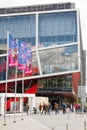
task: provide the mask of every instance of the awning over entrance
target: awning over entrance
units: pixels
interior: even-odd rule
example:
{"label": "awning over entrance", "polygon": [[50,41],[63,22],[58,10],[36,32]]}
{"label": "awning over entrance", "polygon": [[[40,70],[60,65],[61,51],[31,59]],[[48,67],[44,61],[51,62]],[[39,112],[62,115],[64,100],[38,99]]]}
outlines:
{"label": "awning over entrance", "polygon": [[77,96],[72,93],[68,92],[70,93],[66,92],[61,92],[63,93],[58,93],[58,95],[65,97],[70,98],[75,100]]}
{"label": "awning over entrance", "polygon": [[41,95],[50,97],[48,96],[58,96],[66,98],[70,98],[71,99],[76,100],[77,96],[71,92],[48,92],[44,93],[45,92],[41,93],[38,93],[39,97]]}

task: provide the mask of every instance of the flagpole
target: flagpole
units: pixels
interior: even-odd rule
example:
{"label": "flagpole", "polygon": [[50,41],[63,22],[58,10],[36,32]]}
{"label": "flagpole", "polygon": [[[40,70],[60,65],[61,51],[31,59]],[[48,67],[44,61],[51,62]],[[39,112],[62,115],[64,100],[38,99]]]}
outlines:
{"label": "flagpole", "polygon": [[23,68],[23,73],[22,86],[22,116],[21,120],[24,120],[23,115],[23,107],[24,109],[23,103],[24,95],[23,97],[24,91],[24,70]]}
{"label": "flagpole", "polygon": [[13,108],[15,108],[14,113],[14,119],[13,123],[16,123],[16,96],[17,84],[17,65],[16,67],[16,71],[15,74],[16,72],[15,79],[15,104],[14,102],[15,107]]}
{"label": "flagpole", "polygon": [[[23,106],[24,96],[24,72],[26,65],[25,67],[26,61],[25,57],[26,59],[26,48],[25,50],[26,46],[25,42],[23,42],[19,41],[18,44],[19,42],[18,46],[19,54],[18,55],[18,59],[19,69],[22,70],[22,89],[21,87],[22,91],[22,97],[21,95],[22,99],[22,116],[21,120],[23,120],[23,110],[24,104]],[[23,59],[23,60],[22,61],[22,59]]]}
{"label": "flagpole", "polygon": [[[15,78],[15,105],[14,109],[15,107],[14,114],[14,119],[13,123],[16,123],[16,97],[17,85],[17,65],[16,65]],[[17,46],[17,57],[18,55],[18,39],[16,40]]]}
{"label": "flagpole", "polygon": [[6,115],[7,103],[7,85],[8,81],[7,83],[8,77],[8,50],[9,38],[9,31],[7,31],[7,55],[6,62],[7,60],[6,65],[6,81],[5,92],[4,105],[4,124],[2,125],[6,126],[7,125],[6,122]]}

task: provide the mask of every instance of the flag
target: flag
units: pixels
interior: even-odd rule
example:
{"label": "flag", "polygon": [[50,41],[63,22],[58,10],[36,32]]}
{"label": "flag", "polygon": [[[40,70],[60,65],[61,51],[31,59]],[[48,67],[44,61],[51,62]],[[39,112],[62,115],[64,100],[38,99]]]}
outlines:
{"label": "flag", "polygon": [[18,41],[18,69],[20,70],[24,70],[25,73],[32,73],[32,53],[31,49],[26,46],[26,42],[24,42]]}
{"label": "flag", "polygon": [[32,73],[32,52],[30,48],[26,48],[26,64],[25,73]]}
{"label": "flag", "polygon": [[26,42],[24,42],[18,41],[18,69],[21,70],[25,70],[26,66]]}
{"label": "flag", "polygon": [[17,45],[16,41],[11,35],[10,33],[9,35],[9,42],[8,49],[9,47],[8,54],[8,62],[10,67],[15,66],[19,65],[18,64],[18,58],[17,49]]}

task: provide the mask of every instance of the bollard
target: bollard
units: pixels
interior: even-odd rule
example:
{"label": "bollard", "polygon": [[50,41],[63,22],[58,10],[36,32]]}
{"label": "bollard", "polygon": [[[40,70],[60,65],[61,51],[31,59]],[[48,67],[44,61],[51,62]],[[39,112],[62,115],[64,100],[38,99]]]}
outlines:
{"label": "bollard", "polygon": [[4,115],[4,122],[3,126],[4,126],[8,125],[6,123],[6,117]]}
{"label": "bollard", "polygon": [[68,130],[68,124],[66,124],[66,130]]}
{"label": "bollard", "polygon": [[54,127],[52,127],[52,130],[54,130]]}
{"label": "bollard", "polygon": [[84,121],[84,130],[86,130],[86,121]]}
{"label": "bollard", "polygon": [[77,113],[75,111],[75,118],[77,118]]}

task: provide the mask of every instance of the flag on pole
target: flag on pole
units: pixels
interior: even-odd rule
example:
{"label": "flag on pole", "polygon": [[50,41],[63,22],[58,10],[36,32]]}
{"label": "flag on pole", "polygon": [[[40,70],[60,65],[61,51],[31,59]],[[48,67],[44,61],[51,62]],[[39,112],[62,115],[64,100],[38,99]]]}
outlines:
{"label": "flag on pole", "polygon": [[26,64],[25,73],[32,73],[32,52],[30,48],[26,48]]}
{"label": "flag on pole", "polygon": [[31,49],[26,46],[26,42],[21,42],[19,39],[18,44],[18,69],[21,70],[25,70],[23,71],[27,74],[28,73],[32,73],[32,53]]}
{"label": "flag on pole", "polygon": [[25,70],[26,66],[26,42],[24,42],[18,41],[18,69],[21,70]]}
{"label": "flag on pole", "polygon": [[9,47],[8,54],[8,63],[10,67],[15,66],[19,65],[18,64],[18,58],[17,49],[17,45],[16,41],[11,35],[10,33],[9,35],[9,42],[8,49]]}

